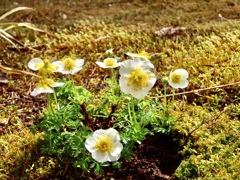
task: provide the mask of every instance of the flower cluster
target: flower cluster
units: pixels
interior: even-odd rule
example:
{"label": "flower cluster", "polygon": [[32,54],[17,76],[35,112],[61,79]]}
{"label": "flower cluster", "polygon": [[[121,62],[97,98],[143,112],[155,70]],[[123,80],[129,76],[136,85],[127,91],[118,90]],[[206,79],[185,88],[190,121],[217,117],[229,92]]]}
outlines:
{"label": "flower cluster", "polygon": [[83,59],[79,59],[73,60],[74,59],[67,57],[69,58],[66,58],[61,61],[56,61],[51,63],[47,58],[43,60],[39,58],[34,58],[29,61],[28,66],[31,69],[35,71],[39,71],[40,77],[41,77],[38,82],[31,94],[32,96],[36,96],[42,93],[52,93],[54,92],[52,88],[61,86],[65,83],[55,82],[53,78],[49,77],[55,72],[59,72],[63,74],[74,74],[78,72],[78,71],[82,69],[82,65],[84,64],[84,60]]}
{"label": "flower cluster", "polygon": [[[134,98],[140,99],[145,97],[156,83],[157,77],[151,70],[155,67],[150,61],[151,56],[146,51],[142,51],[139,53],[125,53],[132,58],[119,62],[119,57],[113,57],[113,49],[111,49],[106,52],[107,57],[102,61],[96,61],[97,65],[102,68],[109,68],[113,72],[113,69],[119,67],[119,84],[121,92],[122,92]],[[73,75],[82,69],[84,63],[84,59],[73,59],[69,57],[64,58],[64,59],[52,62],[47,59],[43,60],[39,58],[34,58],[29,61],[28,66],[31,70],[38,71],[41,77],[36,85],[35,89],[31,93],[32,97],[42,93],[54,93],[54,87],[62,86],[65,83],[55,81],[52,77],[53,72],[59,72],[63,74],[68,74]],[[91,154],[94,160],[101,163],[109,161],[110,162],[117,161],[120,157],[123,147],[120,137],[119,132],[112,128],[107,129],[97,129],[92,135],[87,137],[84,143],[85,147]],[[188,72],[184,69],[176,69],[175,71],[171,72],[168,78],[164,78],[167,84],[168,82],[170,86],[174,88],[185,88],[188,84]],[[133,118],[136,118],[134,114],[133,112]],[[115,80],[113,83],[118,84]],[[114,77],[114,73],[110,74]]]}

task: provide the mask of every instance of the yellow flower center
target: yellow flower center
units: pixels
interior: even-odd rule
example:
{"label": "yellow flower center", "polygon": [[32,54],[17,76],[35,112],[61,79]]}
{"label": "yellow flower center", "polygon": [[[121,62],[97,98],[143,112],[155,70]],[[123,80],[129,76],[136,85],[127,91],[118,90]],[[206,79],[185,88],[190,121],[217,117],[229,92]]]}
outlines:
{"label": "yellow flower center", "polygon": [[38,66],[40,67],[39,72],[42,74],[52,74],[58,67],[54,65],[47,59],[46,60],[45,58],[44,63],[36,63],[35,67]]}
{"label": "yellow flower center", "polygon": [[35,68],[41,69],[44,65],[44,63],[40,62],[35,64]]}
{"label": "yellow flower center", "polygon": [[101,138],[100,138],[98,142],[96,144],[97,149],[101,152],[103,153],[105,152],[109,152],[112,148],[113,145],[111,139],[108,137],[103,137]]}
{"label": "yellow flower center", "polygon": [[52,86],[55,82],[51,79],[49,79],[43,78],[42,80],[41,78],[36,86],[38,88],[40,88],[47,89],[47,88]]}
{"label": "yellow flower center", "polygon": [[107,59],[105,59],[104,62],[105,65],[108,66],[114,66],[115,64],[115,60],[111,58]]}
{"label": "yellow flower center", "polygon": [[131,86],[132,85],[136,91],[141,88],[149,86],[148,79],[152,76],[147,73],[142,71],[141,69],[137,68],[138,69],[134,70],[131,71],[129,76],[128,77],[129,79],[128,86]]}
{"label": "yellow flower center", "polygon": [[75,60],[74,60],[71,58],[67,58],[63,60],[64,65],[64,69],[67,70],[73,70],[74,68],[75,66],[76,68],[76,64]]}
{"label": "yellow flower center", "polygon": [[174,84],[180,84],[182,80],[182,79],[181,75],[177,73],[173,73],[171,76],[171,79]]}
{"label": "yellow flower center", "polygon": [[151,59],[151,55],[150,57],[149,53],[147,53],[147,52],[143,50],[143,51],[140,52],[139,55],[142,56],[146,57],[147,59]]}

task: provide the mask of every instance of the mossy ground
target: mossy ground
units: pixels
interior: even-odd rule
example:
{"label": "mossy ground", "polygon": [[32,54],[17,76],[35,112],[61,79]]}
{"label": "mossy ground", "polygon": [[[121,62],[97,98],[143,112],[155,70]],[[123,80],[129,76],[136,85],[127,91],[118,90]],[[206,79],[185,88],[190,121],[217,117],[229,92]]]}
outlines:
{"label": "mossy ground", "polygon": [[[124,53],[145,50],[152,55],[151,61],[156,67],[155,72],[159,80],[176,68],[186,68],[190,74],[189,80],[190,84],[184,91],[188,91],[237,82],[240,80],[239,60],[240,56],[240,2],[232,0],[213,0],[179,1],[129,0],[123,1],[119,0],[105,1],[96,0],[68,1],[48,1],[44,2],[36,1],[27,2],[19,0],[17,5],[12,1],[0,2],[0,10],[1,14],[17,6],[28,6],[36,8],[36,12],[20,12],[5,19],[6,22],[11,21],[18,22],[27,21],[35,24],[40,28],[44,29],[47,33],[39,33],[19,27],[10,32],[16,38],[30,47],[37,47],[35,51],[14,49],[5,41],[1,38],[0,57],[2,65],[16,69],[29,71],[27,67],[27,62],[34,57],[57,59],[67,56],[82,57],[86,62],[83,71],[74,76],[75,81],[94,91],[102,81],[106,72],[98,68],[94,62],[104,58],[104,51],[114,47],[114,53],[124,59]],[[239,97],[239,85],[233,85],[224,87],[177,96],[174,112],[172,112],[177,118],[171,134],[173,138],[182,148],[183,159],[176,171],[178,179],[240,179],[239,163],[240,159],[240,142]],[[0,118],[5,122],[0,124],[1,137],[0,178],[4,179],[16,179],[20,176],[24,179],[40,179],[48,176],[57,169],[61,172],[65,172],[65,166],[58,164],[58,158],[40,156],[34,149],[38,151],[38,142],[41,143],[41,139],[38,134],[35,136],[28,132],[27,127],[40,121],[39,114],[45,104],[44,96],[34,98],[29,96],[33,86],[34,78],[8,74],[9,84],[0,84]],[[161,37],[154,32],[165,27],[187,27],[185,31]],[[157,87],[161,93],[163,84],[159,81],[151,92],[153,97]],[[33,154],[39,155],[33,158]]]}

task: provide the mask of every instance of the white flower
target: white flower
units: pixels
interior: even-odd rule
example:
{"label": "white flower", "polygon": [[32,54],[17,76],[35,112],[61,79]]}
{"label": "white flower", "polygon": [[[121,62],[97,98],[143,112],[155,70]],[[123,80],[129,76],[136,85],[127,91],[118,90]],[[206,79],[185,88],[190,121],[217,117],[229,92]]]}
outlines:
{"label": "white flower", "polygon": [[151,68],[154,68],[153,64],[151,63],[149,59],[152,57],[145,51],[141,51],[140,53],[132,53],[128,52],[125,54],[133,58],[134,59],[139,59],[143,61],[149,62],[149,66],[150,64]]}
{"label": "white flower", "polygon": [[39,80],[38,84],[37,84],[35,89],[31,92],[31,96],[36,96],[42,93],[53,93],[53,91],[52,87],[58,87],[63,85],[64,83],[55,82],[51,79],[45,78],[43,78]]}
{"label": "white flower", "polygon": [[51,74],[51,73],[59,71],[60,68],[56,62],[51,63],[48,59],[43,60],[39,58],[34,58],[29,61],[28,66],[29,68],[35,71],[40,70],[38,71],[42,74]]}
{"label": "white flower", "polygon": [[169,82],[170,86],[176,89],[179,88],[183,88],[187,87],[189,82],[188,83],[188,79],[187,81],[189,75],[188,74],[187,70],[183,69],[176,69],[176,70],[170,73],[168,84]]}
{"label": "white flower", "polygon": [[142,51],[139,53],[133,53],[127,52],[126,55],[127,55],[133,58],[133,59],[136,58],[141,58],[139,59],[146,61],[150,61],[148,60],[152,57],[148,54],[150,53],[147,53],[147,52],[143,50],[144,51]]}
{"label": "white flower", "polygon": [[113,161],[117,161],[120,157],[121,152],[123,148],[123,146],[120,142],[120,137],[118,131],[112,128],[110,128],[106,130],[100,129],[95,131],[92,135],[92,136],[87,138],[85,142],[85,146],[88,151],[92,154],[92,158],[97,161],[100,162],[104,162],[108,161],[112,162]]}
{"label": "white flower", "polygon": [[149,91],[154,85],[156,81],[156,76],[149,70],[153,65],[149,62],[143,61],[138,58],[136,59],[123,61],[120,68],[120,85],[121,91],[127,94],[131,94],[134,97],[139,99],[145,97]]}
{"label": "white flower", "polygon": [[33,70],[35,71],[40,69],[40,68],[44,66],[44,61],[42,59],[38,58],[34,58],[30,60],[28,64],[28,67]]}
{"label": "white flower", "polygon": [[81,70],[84,63],[84,60],[82,59],[77,59],[73,60],[72,58],[68,57],[66,58],[61,61],[57,61],[54,63],[60,67],[58,71],[59,72],[61,72],[63,74],[72,74],[72,75],[77,73],[77,72]]}
{"label": "white flower", "polygon": [[107,58],[102,62],[96,62],[96,64],[102,68],[115,68],[120,66],[121,64],[119,61],[118,63],[116,58]]}

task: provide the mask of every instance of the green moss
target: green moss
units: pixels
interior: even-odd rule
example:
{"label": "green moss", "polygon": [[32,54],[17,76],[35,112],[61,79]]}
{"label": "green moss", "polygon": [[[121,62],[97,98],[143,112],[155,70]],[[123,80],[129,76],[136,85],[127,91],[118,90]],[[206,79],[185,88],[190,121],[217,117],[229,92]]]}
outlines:
{"label": "green moss", "polygon": [[225,108],[224,113],[218,111],[210,112],[203,107],[187,105],[184,109],[179,108],[183,113],[177,113],[179,117],[174,126],[173,131],[177,133],[181,138],[180,142],[182,143],[184,148],[182,152],[185,158],[176,171],[176,175],[181,179],[239,179],[240,151],[239,147],[240,147],[239,139],[240,135],[240,123],[238,118],[234,118],[232,113],[239,109],[239,104],[237,105],[231,105]]}
{"label": "green moss", "polygon": [[31,163],[32,155],[36,152],[42,139],[40,133],[33,135],[28,129],[24,128],[19,132],[20,131],[14,131],[14,132],[3,135],[0,136],[0,150],[1,154],[0,159],[0,179],[7,179],[10,177],[16,179],[22,176],[22,172],[23,174],[25,170]]}

